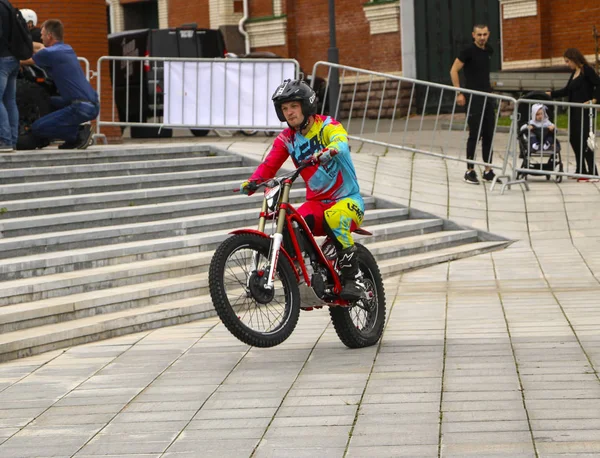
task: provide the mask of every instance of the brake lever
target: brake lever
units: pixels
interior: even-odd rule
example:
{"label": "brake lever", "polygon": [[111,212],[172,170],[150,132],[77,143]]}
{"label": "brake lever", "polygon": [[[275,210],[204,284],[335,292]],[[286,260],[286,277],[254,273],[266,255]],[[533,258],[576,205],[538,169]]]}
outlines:
{"label": "brake lever", "polygon": [[305,167],[302,168],[312,165],[316,165],[318,164],[318,160],[312,156],[310,158],[306,159],[301,162],[301,165]]}
{"label": "brake lever", "polygon": [[[262,183],[258,184],[254,182],[250,182],[248,187],[251,192],[253,193],[257,191],[264,183]],[[235,188],[231,191],[234,193],[236,193],[241,192],[241,188]]]}

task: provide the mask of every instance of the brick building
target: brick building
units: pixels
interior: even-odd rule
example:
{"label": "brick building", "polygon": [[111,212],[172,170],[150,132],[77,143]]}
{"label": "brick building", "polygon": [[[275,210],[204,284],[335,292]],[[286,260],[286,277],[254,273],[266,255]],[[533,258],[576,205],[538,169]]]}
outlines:
{"label": "brick building", "polygon": [[506,70],[518,68],[537,67],[545,67],[563,64],[562,54],[566,48],[573,47],[578,48],[591,62],[596,58],[593,31],[594,25],[600,30],[600,0],[499,0],[503,7],[502,26],[503,58],[502,69]]}
{"label": "brick building", "polygon": [[[484,0],[435,2],[426,0],[336,0],[337,37],[341,63],[353,66],[394,73],[403,72],[407,76],[417,76],[415,40],[416,16],[423,13],[422,5],[430,3],[436,8],[445,3],[465,10],[464,15],[469,16],[469,3],[475,8],[486,2],[489,8],[497,8],[497,23],[489,25],[498,36],[497,46],[501,51],[501,68],[505,70],[524,68],[539,68],[562,64],[562,52],[568,47],[577,47],[591,59],[595,59],[595,44],[592,32],[594,24],[600,26],[600,0]],[[246,26],[253,50],[266,50],[297,59],[307,72],[317,60],[326,60],[329,43],[328,0],[248,0],[249,16]],[[193,21],[204,27],[236,26],[243,15],[243,0],[158,0],[168,4],[166,22],[171,26]],[[450,16],[441,20],[451,21]]]}
{"label": "brick building", "polygon": [[[319,60],[327,60],[327,50],[329,46],[329,32],[328,1],[300,0],[248,0],[249,18],[245,25],[253,51],[270,51],[283,56],[296,58],[306,72],[310,72],[314,63]],[[373,3],[362,0],[337,0],[336,9],[337,44],[342,62],[349,65],[381,71],[400,72],[402,68],[401,41],[399,22],[400,9],[398,0]],[[239,22],[243,16],[243,0],[200,0],[194,3],[180,0],[169,0],[168,22],[171,27],[192,20],[200,26],[214,28],[225,26],[236,30]],[[229,39],[228,50],[235,52],[245,52],[240,41]]]}
{"label": "brick building", "polygon": [[[577,47],[590,58],[594,58],[595,46],[592,30],[594,25],[600,25],[600,0],[454,0],[436,1],[430,0],[336,0],[337,37],[341,63],[364,68],[416,76],[415,49],[415,30],[419,14],[424,14],[421,6],[431,2],[438,9],[445,3],[461,6],[470,2],[474,5],[486,3],[499,10],[499,23],[490,27],[499,29],[502,69],[542,67],[560,64],[562,52],[568,47]],[[227,31],[228,47],[235,52],[243,52],[243,37],[236,31],[243,14],[244,0],[84,0],[64,1],[20,0],[14,2],[17,7],[35,9],[41,22],[51,16],[64,20],[68,39],[78,54],[93,62],[107,51],[105,31],[113,32],[144,27],[174,27],[195,21],[200,27],[221,28]],[[326,60],[329,43],[328,0],[247,0],[249,16],[245,26],[248,33],[252,50],[268,51],[297,59],[308,72],[316,60]]]}
{"label": "brick building", "polygon": [[[459,47],[469,40],[472,23],[484,20],[489,23],[492,30],[493,45],[500,50],[496,66],[504,70],[549,67],[563,64],[562,53],[568,47],[577,47],[591,60],[595,60],[595,43],[592,31],[597,22],[600,29],[600,0],[335,0],[336,10],[337,42],[341,64],[447,83],[449,67]],[[61,19],[65,25],[67,42],[72,45],[79,56],[86,57],[94,70],[98,58],[108,53],[106,33],[148,27],[175,27],[194,22],[200,27],[219,28],[224,31],[228,48],[231,52],[244,53],[245,39],[237,30],[247,3],[248,17],[245,26],[252,51],[272,51],[282,56],[296,58],[305,72],[310,73],[316,60],[326,60],[329,41],[328,0],[53,0],[15,0],[16,7],[33,9],[37,12],[40,22],[51,17]],[[111,91],[110,79],[104,73],[102,81],[103,110],[110,109]],[[110,136],[119,137],[118,128],[106,131]],[[434,72],[424,72],[423,67],[434,68]]]}

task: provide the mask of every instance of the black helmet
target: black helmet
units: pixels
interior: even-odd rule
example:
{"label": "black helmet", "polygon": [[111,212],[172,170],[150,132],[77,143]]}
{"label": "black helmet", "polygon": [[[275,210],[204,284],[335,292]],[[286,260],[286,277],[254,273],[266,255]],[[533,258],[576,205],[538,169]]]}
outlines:
{"label": "black helmet", "polygon": [[292,101],[301,101],[302,111],[305,118],[303,123],[308,123],[308,117],[317,113],[317,100],[316,95],[312,88],[302,80],[293,80],[287,79],[276,90],[272,97],[277,115],[281,122],[285,122],[286,118],[283,114],[281,106],[284,103]]}

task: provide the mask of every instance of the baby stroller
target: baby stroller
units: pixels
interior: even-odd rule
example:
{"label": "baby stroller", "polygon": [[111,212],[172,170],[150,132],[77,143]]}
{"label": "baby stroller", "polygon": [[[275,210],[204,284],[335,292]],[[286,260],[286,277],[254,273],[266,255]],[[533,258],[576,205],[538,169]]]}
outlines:
{"label": "baby stroller", "polygon": [[[523,126],[527,125],[531,117],[531,109],[534,103],[520,103],[518,110],[517,135],[520,154],[519,156],[522,160],[521,169],[531,170],[531,172],[521,171],[517,173],[517,178],[527,180],[528,175],[540,175],[535,171],[546,171],[563,172],[564,169],[561,157],[561,145],[556,137],[547,150],[541,144],[538,149],[533,149],[530,144],[530,132],[527,128],[523,129]],[[523,96],[524,99],[537,100],[544,105],[547,101],[551,100],[549,96],[542,92],[530,92]],[[554,115],[556,107],[551,105],[546,105],[548,118],[552,121],[556,120]],[[555,175],[555,181],[559,184],[562,180],[562,175]],[[551,180],[551,174],[545,175],[547,180]]]}

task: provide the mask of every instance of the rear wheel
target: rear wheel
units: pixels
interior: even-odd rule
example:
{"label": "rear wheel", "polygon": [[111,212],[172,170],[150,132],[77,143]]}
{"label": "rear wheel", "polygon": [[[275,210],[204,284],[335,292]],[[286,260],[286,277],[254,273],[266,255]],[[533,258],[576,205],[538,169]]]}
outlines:
{"label": "rear wheel", "polygon": [[29,127],[36,121],[43,116],[45,116],[53,110],[50,104],[50,95],[44,86],[24,78],[17,78],[17,91],[16,95],[17,101],[17,107],[19,110],[19,135],[23,135],[29,131]]}
{"label": "rear wheel", "polygon": [[[558,183],[560,183],[563,181],[563,177],[562,175],[558,175],[555,177],[555,181]],[[564,172],[563,164],[561,162],[558,167],[557,166],[559,172],[562,173]]]}
{"label": "rear wheel", "polygon": [[341,341],[349,348],[360,348],[375,345],[381,337],[385,322],[386,306],[384,286],[378,266],[372,254],[362,245],[357,243],[359,259],[359,268],[363,275],[363,279],[369,299],[357,301],[352,307],[330,307],[330,313],[331,319],[337,334]]}
{"label": "rear wheel", "polygon": [[210,131],[211,130],[205,129],[191,129],[191,133],[196,137],[204,137],[208,135]]}
{"label": "rear wheel", "polygon": [[16,86],[16,98],[19,115],[19,129],[16,150],[33,150],[37,148],[42,148],[50,143],[46,140],[38,140],[31,132],[31,128],[33,123],[40,118],[48,114],[52,111],[51,102],[50,89],[46,86],[34,82],[26,78],[18,78]]}
{"label": "rear wheel", "polygon": [[212,259],[209,272],[209,280],[210,292],[214,307],[223,323],[232,334],[246,344],[259,347],[270,347],[280,344],[289,337],[297,323],[300,310],[300,296],[295,274],[287,258],[279,256],[273,289],[265,288],[269,273],[269,254],[271,239],[254,234],[238,234],[224,241],[217,249]]}
{"label": "rear wheel", "polygon": [[151,126],[130,126],[130,134],[131,138],[172,138],[172,129],[168,128],[163,128]]}

